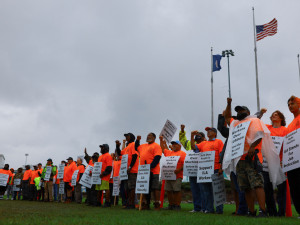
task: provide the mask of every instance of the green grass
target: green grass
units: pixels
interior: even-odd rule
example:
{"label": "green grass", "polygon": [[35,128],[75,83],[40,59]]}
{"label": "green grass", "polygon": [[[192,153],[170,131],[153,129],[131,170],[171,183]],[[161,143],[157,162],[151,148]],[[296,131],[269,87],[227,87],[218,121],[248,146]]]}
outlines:
{"label": "green grass", "polygon": [[155,225],[176,224],[198,224],[207,225],[211,224],[224,225],[236,225],[240,224],[244,225],[273,224],[279,225],[300,224],[300,220],[296,218],[296,213],[293,207],[293,213],[294,217],[290,218],[264,218],[260,219],[256,218],[250,218],[230,215],[235,210],[235,205],[225,205],[223,215],[195,213],[190,213],[187,211],[192,210],[193,206],[192,204],[182,204],[182,211],[168,211],[164,210],[158,211],[151,210],[149,211],[125,210],[118,206],[109,208],[91,207],[74,203],[68,204],[21,201],[1,200],[0,203],[0,224],[69,224],[126,224],[130,225],[141,224],[151,224]]}

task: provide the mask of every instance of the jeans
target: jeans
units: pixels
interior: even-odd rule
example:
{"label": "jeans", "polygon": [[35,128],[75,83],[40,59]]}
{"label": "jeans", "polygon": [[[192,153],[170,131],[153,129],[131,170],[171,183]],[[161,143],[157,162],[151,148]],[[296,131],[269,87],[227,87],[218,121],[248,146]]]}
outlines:
{"label": "jeans", "polygon": [[201,187],[201,183],[197,183],[197,177],[189,177],[190,184],[193,198],[194,210],[195,211],[200,211],[204,209],[204,204],[203,199],[204,199],[203,195],[203,191]]}
{"label": "jeans", "polygon": [[54,201],[55,201],[59,200],[57,199],[58,193],[58,184],[53,184],[53,191]]}
{"label": "jeans", "polygon": [[237,177],[235,173],[231,172],[230,177],[230,179],[232,179],[234,183],[236,191],[238,192],[239,198],[239,205],[238,209],[237,214],[242,215],[243,215],[247,214],[248,210],[248,208],[245,197],[245,192],[241,191],[238,184]]}
{"label": "jeans", "polygon": [[17,200],[17,196],[19,201],[20,199],[21,201],[21,193],[22,195],[21,191],[14,191],[13,195],[13,199],[16,200]]}
{"label": "jeans", "polygon": [[199,183],[201,184],[201,188],[203,191],[204,208],[202,209],[210,213],[212,213],[214,212],[214,208],[213,204],[214,200],[213,195],[212,183],[210,182],[206,182],[208,183]]}
{"label": "jeans", "polygon": [[10,199],[10,194],[13,199],[13,185],[7,185],[7,190],[6,188],[7,194],[7,199]]}

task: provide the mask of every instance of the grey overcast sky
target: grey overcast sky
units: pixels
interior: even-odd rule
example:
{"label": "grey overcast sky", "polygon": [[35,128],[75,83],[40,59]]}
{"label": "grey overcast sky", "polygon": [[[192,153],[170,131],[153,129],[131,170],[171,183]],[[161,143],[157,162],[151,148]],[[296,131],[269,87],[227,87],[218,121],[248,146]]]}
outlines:
{"label": "grey overcast sky", "polygon": [[[107,1],[91,0],[87,1],[71,0],[60,1],[18,0],[14,1],[2,0],[0,6],[0,153],[4,154],[7,163],[15,168],[25,163],[25,153],[29,153],[28,164],[44,163],[50,156],[56,164],[70,156],[74,158],[82,154],[85,146],[90,154],[99,150],[99,144],[108,143],[113,152],[115,139],[122,140],[124,132],[130,132],[142,135],[143,142],[148,132],[159,134],[167,118],[176,124],[179,130],[180,124],[185,123],[188,134],[193,129],[203,130],[211,122],[210,99],[210,50],[213,46],[215,54],[220,54],[222,50],[231,49],[235,52],[235,56],[230,58],[231,79],[233,106],[240,104],[248,106],[253,114],[256,110],[256,97],[252,6],[255,7],[256,24],[261,25],[269,22],[275,17],[278,21],[278,33],[274,36],[265,38],[257,43],[261,105],[269,110],[262,120],[268,124],[271,112],[278,109],[285,113],[288,124],[293,119],[287,108],[287,99],[292,95],[300,95],[297,56],[300,51],[300,1],[296,0],[249,1],[227,0],[206,1],[190,0],[121,0]],[[221,62],[223,69],[214,73],[215,120],[225,107],[228,93],[227,62],[225,58]]]}

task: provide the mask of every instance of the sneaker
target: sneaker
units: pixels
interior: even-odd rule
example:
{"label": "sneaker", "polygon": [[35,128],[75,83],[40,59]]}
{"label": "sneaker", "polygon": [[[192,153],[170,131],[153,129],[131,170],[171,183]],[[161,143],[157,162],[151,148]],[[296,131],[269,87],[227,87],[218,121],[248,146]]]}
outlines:
{"label": "sneaker", "polygon": [[180,211],[181,210],[181,206],[179,205],[174,205],[173,208],[173,210]]}
{"label": "sneaker", "polygon": [[248,213],[248,215],[246,216],[251,217],[256,217],[256,211],[257,213],[256,209],[252,214],[249,210]]}
{"label": "sneaker", "polygon": [[268,217],[268,215],[266,211],[263,211],[261,209],[257,217],[259,218],[263,218]]}
{"label": "sneaker", "polygon": [[192,211],[188,211],[191,213],[198,213],[202,211],[190,210]]}

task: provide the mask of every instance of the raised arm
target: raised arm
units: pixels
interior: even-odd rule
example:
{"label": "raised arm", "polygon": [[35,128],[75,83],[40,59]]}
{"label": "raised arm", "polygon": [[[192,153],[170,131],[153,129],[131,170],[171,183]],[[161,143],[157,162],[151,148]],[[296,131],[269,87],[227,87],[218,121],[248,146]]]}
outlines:
{"label": "raised arm", "polygon": [[230,121],[232,116],[231,109],[231,104],[232,100],[231,98],[227,98],[227,104],[226,108],[224,112],[224,116],[227,124],[230,125]]}
{"label": "raised arm", "polygon": [[194,131],[192,131],[191,134],[191,149],[195,150],[196,149],[195,144],[194,136],[199,132],[196,130]]}
{"label": "raised arm", "polygon": [[159,137],[160,141],[160,146],[162,150],[163,155],[164,154],[164,150],[166,149],[170,150],[169,149],[166,143],[166,142],[163,138],[163,136],[161,136]]}

